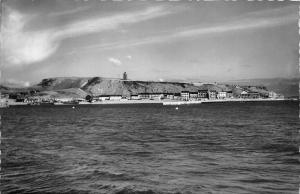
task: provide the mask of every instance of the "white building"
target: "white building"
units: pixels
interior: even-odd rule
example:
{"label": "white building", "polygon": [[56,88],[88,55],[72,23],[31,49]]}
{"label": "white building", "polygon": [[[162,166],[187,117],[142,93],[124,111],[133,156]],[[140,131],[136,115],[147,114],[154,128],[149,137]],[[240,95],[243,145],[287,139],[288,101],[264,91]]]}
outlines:
{"label": "white building", "polygon": [[182,91],[181,94],[180,94],[182,99],[188,101],[190,97],[190,95],[189,91]]}
{"label": "white building", "polygon": [[110,100],[110,97],[108,96],[99,96],[95,98],[99,100],[101,101]]}
{"label": "white building", "polygon": [[217,93],[217,98],[220,99],[225,99],[227,94],[227,92],[221,91]]}
{"label": "white building", "polygon": [[121,100],[122,98],[122,96],[120,95],[113,95],[109,97],[111,101],[112,100]]}
{"label": "white building", "polygon": [[272,91],[270,91],[268,95],[270,97],[268,98],[273,98],[274,99],[278,97],[277,93],[276,93]]}
{"label": "white building", "polygon": [[137,95],[131,95],[130,98],[132,100],[140,100],[141,98]]}
{"label": "white building", "polygon": [[164,96],[164,94],[160,93],[151,93],[150,95],[150,99],[162,99]]}

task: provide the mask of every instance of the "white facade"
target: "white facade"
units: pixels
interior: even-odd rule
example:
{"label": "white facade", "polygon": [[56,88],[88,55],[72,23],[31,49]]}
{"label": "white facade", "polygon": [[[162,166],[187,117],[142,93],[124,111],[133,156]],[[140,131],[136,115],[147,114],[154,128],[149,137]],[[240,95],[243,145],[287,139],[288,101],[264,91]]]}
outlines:
{"label": "white facade", "polygon": [[277,93],[276,93],[272,91],[270,92],[269,93],[269,98],[277,98],[278,97]]}
{"label": "white facade", "polygon": [[110,100],[110,97],[108,96],[101,96],[97,98],[102,101],[109,100]]}
{"label": "white facade", "polygon": [[121,100],[122,98],[122,96],[110,96],[110,100]]}
{"label": "white facade", "polygon": [[174,95],[172,94],[167,94],[166,98],[169,99],[174,99]]}
{"label": "white facade", "polygon": [[137,95],[133,95],[129,98],[132,100],[140,100],[141,98]]}
{"label": "white facade", "polygon": [[59,102],[69,102],[75,100],[72,98],[56,98],[55,100]]}
{"label": "white facade", "polygon": [[190,96],[189,92],[181,92],[181,96],[183,100],[189,100]]}
{"label": "white facade", "polygon": [[165,96],[162,94],[150,94],[150,98],[153,99],[161,99]]}
{"label": "white facade", "polygon": [[227,92],[218,92],[217,94],[217,98],[219,99],[223,99],[226,98]]}

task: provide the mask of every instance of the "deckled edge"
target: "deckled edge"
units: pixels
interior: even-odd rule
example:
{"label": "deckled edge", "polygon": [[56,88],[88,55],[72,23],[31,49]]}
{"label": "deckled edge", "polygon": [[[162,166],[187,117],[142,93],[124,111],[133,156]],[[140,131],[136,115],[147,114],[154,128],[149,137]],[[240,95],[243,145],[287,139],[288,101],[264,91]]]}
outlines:
{"label": "deckled edge", "polygon": [[[2,27],[3,11],[3,0],[0,0],[0,66],[1,68],[3,64],[3,42]],[[2,132],[2,116],[0,113],[0,184],[2,184]],[[0,83],[1,83],[2,74],[2,70],[0,67]],[[0,98],[2,98],[1,95],[1,90],[0,93]],[[1,189],[0,191],[0,194],[2,193]]]}

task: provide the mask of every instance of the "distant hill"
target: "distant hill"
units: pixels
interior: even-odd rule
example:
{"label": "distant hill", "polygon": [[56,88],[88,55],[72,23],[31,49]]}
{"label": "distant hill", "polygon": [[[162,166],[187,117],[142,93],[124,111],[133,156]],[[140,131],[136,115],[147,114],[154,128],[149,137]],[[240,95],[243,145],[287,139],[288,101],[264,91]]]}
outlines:
{"label": "distant hill", "polygon": [[226,82],[226,84],[236,84],[242,86],[265,86],[268,90],[273,91],[277,93],[283,94],[286,97],[299,97],[299,78],[272,78],[270,79],[253,79],[237,80]]}
{"label": "distant hill", "polygon": [[209,89],[219,91],[233,91],[233,95],[236,96],[240,94],[244,90],[253,91],[261,93],[267,93],[268,91],[266,87],[256,86],[248,87],[236,87],[235,85],[223,83],[224,84],[205,84],[195,85],[191,83],[171,82],[138,81],[115,79],[99,77],[59,77],[55,78],[50,78],[44,79],[39,83],[27,88],[11,88],[3,86],[0,89],[2,93],[11,93],[26,92],[31,95],[35,95],[54,98],[64,98],[68,97],[79,98],[83,98],[87,95],[120,95],[127,96],[142,93],[179,93],[182,91],[188,91],[195,92],[199,90]]}

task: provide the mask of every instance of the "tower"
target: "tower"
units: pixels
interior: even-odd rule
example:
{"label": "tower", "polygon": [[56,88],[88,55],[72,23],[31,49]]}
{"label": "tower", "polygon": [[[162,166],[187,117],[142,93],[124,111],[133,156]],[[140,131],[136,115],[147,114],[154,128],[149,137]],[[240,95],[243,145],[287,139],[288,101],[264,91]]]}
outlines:
{"label": "tower", "polygon": [[127,80],[127,73],[125,71],[123,74],[123,80]]}

